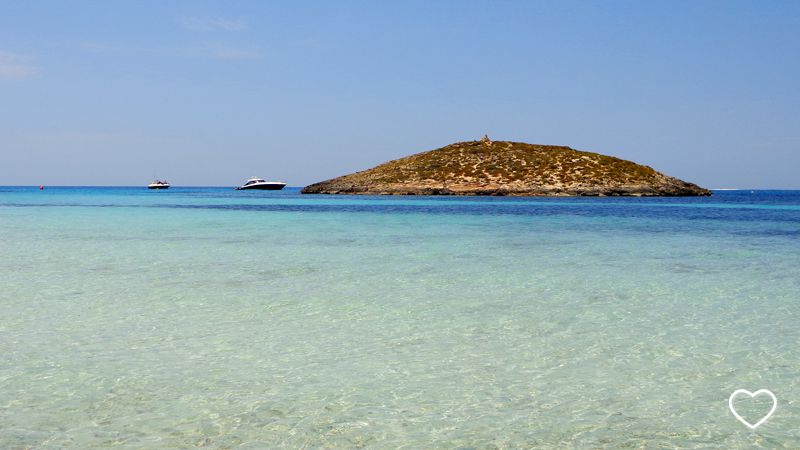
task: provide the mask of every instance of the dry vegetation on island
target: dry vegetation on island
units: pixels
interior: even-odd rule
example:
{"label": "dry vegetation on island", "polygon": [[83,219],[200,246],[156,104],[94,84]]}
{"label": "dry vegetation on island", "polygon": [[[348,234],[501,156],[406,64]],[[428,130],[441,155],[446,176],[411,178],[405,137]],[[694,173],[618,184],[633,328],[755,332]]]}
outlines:
{"label": "dry vegetation on island", "polygon": [[545,195],[600,196],[688,196],[711,195],[711,191],[663,174],[649,167],[618,158],[559,146],[550,146],[500,141],[494,142],[485,137],[479,141],[455,143],[439,149],[417,154],[382,164],[374,168],[310,185],[301,191],[307,194],[431,195]]}

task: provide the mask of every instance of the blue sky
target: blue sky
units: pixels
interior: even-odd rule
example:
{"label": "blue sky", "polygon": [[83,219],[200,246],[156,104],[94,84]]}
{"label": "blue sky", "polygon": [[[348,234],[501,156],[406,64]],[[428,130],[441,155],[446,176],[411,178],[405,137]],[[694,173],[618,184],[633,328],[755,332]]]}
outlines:
{"label": "blue sky", "polygon": [[800,1],[416,1],[388,2],[366,1],[16,1],[0,1],[0,185],[145,185],[155,177],[183,186],[237,186],[252,175],[300,186],[363,169],[397,158],[488,135],[491,139],[566,146],[628,159],[708,188],[800,189]]}

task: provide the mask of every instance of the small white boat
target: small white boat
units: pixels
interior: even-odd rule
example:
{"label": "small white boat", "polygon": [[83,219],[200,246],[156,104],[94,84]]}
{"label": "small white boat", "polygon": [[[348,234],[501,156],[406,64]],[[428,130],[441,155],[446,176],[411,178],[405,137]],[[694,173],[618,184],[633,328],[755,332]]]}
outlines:
{"label": "small white boat", "polygon": [[166,189],[170,187],[170,186],[169,182],[156,180],[152,182],[148,185],[149,190],[150,189]]}
{"label": "small white boat", "polygon": [[234,189],[239,190],[246,190],[250,189],[265,190],[279,190],[283,189],[287,184],[279,181],[277,182],[274,181],[270,182],[254,177],[247,181],[244,185]]}

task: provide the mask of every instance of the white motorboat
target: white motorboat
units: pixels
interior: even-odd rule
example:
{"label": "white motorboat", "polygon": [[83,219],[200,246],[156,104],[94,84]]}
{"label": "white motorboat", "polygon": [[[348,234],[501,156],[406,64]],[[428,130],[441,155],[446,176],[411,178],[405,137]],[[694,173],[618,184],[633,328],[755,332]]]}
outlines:
{"label": "white motorboat", "polygon": [[156,180],[152,182],[148,185],[149,190],[150,189],[166,189],[170,187],[170,186],[169,182]]}
{"label": "white motorboat", "polygon": [[236,190],[246,190],[250,189],[265,190],[279,190],[283,189],[287,184],[279,181],[277,182],[274,181],[270,182],[254,177],[246,182],[243,186],[236,188]]}

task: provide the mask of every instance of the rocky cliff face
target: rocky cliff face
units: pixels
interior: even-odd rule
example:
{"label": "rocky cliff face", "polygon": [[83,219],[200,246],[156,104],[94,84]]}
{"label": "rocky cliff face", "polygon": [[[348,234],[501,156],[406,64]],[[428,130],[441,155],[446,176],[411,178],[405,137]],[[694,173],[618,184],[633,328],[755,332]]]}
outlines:
{"label": "rocky cliff face", "polygon": [[385,163],[371,169],[313,184],[301,190],[305,194],[431,195],[602,196],[700,196],[711,195],[711,191],[658,172],[649,167],[613,157],[556,146],[547,146],[498,141],[494,142],[485,137],[482,141],[463,142]]}

